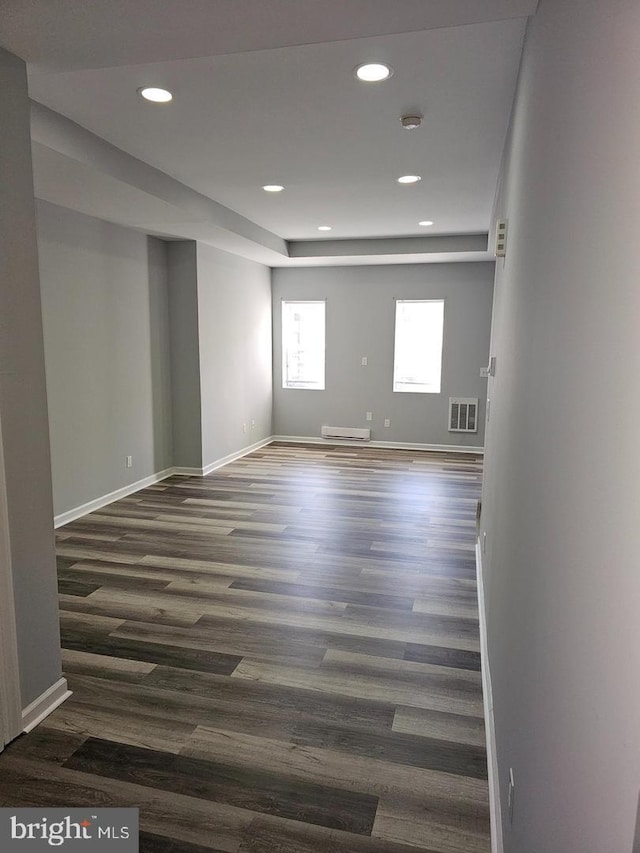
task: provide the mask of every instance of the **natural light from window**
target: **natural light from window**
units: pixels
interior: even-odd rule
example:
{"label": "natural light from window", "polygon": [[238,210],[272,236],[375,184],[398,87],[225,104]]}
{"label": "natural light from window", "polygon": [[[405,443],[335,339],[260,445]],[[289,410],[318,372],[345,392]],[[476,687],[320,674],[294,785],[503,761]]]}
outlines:
{"label": "natural light from window", "polygon": [[444,314],[444,300],[396,300],[395,337],[393,387],[393,392],[440,393],[441,385]]}
{"label": "natural light from window", "polygon": [[325,390],[325,301],[282,301],[282,388]]}

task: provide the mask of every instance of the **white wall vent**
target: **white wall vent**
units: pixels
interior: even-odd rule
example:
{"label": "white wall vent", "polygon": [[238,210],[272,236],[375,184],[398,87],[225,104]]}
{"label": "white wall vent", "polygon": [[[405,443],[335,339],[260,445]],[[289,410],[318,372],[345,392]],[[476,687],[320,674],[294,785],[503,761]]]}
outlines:
{"label": "white wall vent", "polygon": [[473,433],[477,432],[478,408],[478,398],[469,398],[453,397],[449,399],[449,432],[466,432]]}
{"label": "white wall vent", "polygon": [[370,440],[370,428],[350,428],[326,426],[321,426],[321,434],[323,438],[352,439],[366,441]]}

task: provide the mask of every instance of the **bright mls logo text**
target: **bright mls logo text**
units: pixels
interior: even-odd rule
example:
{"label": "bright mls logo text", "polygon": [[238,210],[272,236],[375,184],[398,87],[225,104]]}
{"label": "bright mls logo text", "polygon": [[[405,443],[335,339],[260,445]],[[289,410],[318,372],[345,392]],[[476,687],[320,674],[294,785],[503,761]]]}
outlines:
{"label": "bright mls logo text", "polygon": [[129,828],[125,826],[116,829],[110,826],[105,827],[97,826],[93,832],[93,823],[86,818],[80,822],[73,822],[69,816],[60,821],[49,822],[46,817],[42,818],[41,822],[23,823],[17,820],[16,815],[11,815],[11,840],[44,840],[51,846],[59,846],[70,840],[89,840],[95,837],[100,838],[129,838]]}
{"label": "bright mls logo text", "polygon": [[94,853],[138,853],[138,835],[139,813],[138,808],[100,808],[90,807],[90,811],[83,808],[0,808],[0,853],[42,853],[53,848],[65,853]]}

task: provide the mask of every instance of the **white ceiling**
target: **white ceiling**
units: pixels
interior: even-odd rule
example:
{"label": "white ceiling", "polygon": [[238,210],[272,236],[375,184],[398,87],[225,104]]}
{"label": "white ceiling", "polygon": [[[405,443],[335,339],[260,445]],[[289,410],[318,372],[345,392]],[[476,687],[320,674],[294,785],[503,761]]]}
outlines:
{"label": "white ceiling", "polygon": [[[289,260],[285,241],[321,241],[318,224],[332,224],[331,241],[354,239],[353,257],[361,258],[362,238],[369,238],[366,262],[389,262],[389,243],[377,250],[375,238],[421,235],[429,260],[440,260],[417,221],[434,219],[429,235],[487,233],[518,69],[527,14],[535,13],[535,0],[133,0],[0,0],[0,44],[29,61],[31,98],[78,124],[44,121],[34,133],[35,193],[52,202],[165,236],[193,236],[273,265],[328,262],[322,250]],[[391,63],[394,77],[381,84],[361,84],[353,77],[354,66],[370,58]],[[175,93],[172,104],[157,106],[144,103],[135,92],[142,85],[163,85]],[[424,113],[423,128],[403,131],[398,118],[407,111]],[[400,187],[394,178],[407,173],[423,175],[418,185]],[[286,191],[274,196],[259,189],[266,183],[283,183]],[[338,256],[347,263],[347,242]],[[161,172],[175,179],[170,189]],[[404,250],[398,260],[417,256]],[[100,144],[101,138],[122,151]]]}

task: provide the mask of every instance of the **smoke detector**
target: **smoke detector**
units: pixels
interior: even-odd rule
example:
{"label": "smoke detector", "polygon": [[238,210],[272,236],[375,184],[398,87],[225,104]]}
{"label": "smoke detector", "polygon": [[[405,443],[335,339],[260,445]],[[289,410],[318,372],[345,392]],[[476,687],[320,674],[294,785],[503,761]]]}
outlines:
{"label": "smoke detector", "polygon": [[422,124],[423,116],[418,114],[407,114],[400,117],[402,127],[410,130],[418,128]]}

